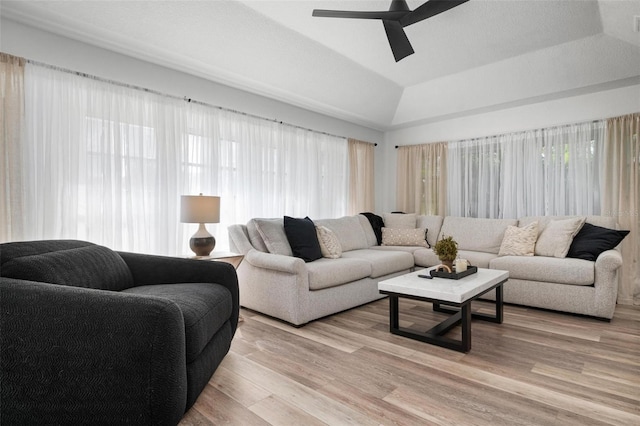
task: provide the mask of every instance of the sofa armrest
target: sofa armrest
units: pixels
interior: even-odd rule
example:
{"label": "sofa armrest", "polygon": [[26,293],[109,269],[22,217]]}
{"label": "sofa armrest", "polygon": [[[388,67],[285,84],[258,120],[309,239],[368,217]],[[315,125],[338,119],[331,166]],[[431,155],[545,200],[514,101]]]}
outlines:
{"label": "sofa armrest", "polygon": [[131,271],[136,286],[160,284],[189,283],[214,283],[224,286],[231,292],[233,304],[232,319],[232,330],[236,331],[239,313],[239,294],[237,274],[233,266],[225,262],[169,257],[123,252],[118,252]]}
{"label": "sofa armrest", "polygon": [[300,274],[306,271],[305,263],[302,259],[295,257],[269,253],[265,253],[254,249],[251,249],[246,255],[244,260],[253,266],[258,268],[262,268],[282,272],[294,274]]}
{"label": "sofa armrest", "polygon": [[616,304],[619,284],[619,276],[618,271],[622,264],[622,257],[619,251],[613,250],[607,250],[599,255],[595,262],[595,277],[594,286],[596,294],[595,297],[595,307],[597,311],[595,316],[611,319],[613,316]]}
{"label": "sofa armrest", "polygon": [[83,424],[87,423],[134,424],[177,424],[184,413],[186,401],[186,369],[184,325],[181,310],[172,302],[159,298],[4,278],[0,278],[0,306],[1,390],[2,404],[0,418],[3,424],[39,424],[45,419],[50,423]]}
{"label": "sofa armrest", "polygon": [[616,250],[607,250],[600,254],[596,260],[595,264],[596,270],[601,269],[609,271],[615,271],[622,266],[622,262],[623,264],[621,253]]}

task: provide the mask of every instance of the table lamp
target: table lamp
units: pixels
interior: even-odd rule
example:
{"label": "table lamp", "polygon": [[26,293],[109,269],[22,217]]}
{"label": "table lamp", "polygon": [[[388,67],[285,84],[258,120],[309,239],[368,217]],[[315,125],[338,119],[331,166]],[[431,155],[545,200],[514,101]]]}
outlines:
{"label": "table lamp", "polygon": [[215,238],[206,230],[205,223],[219,223],[220,215],[220,197],[216,196],[203,196],[202,193],[197,196],[181,195],[181,222],[186,223],[198,223],[199,227],[195,234],[190,238],[189,244],[192,251],[198,256],[208,256],[215,247]]}

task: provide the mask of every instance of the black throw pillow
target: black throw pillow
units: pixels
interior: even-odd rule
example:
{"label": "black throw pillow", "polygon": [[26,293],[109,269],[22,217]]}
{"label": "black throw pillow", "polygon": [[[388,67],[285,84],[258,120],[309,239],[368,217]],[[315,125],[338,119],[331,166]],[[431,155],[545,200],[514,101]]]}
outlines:
{"label": "black throw pillow", "polygon": [[312,220],[308,217],[301,219],[284,216],[284,230],[292,250],[293,256],[303,259],[307,263],[322,258],[322,254],[316,231],[315,225]]}
{"label": "black throw pillow", "polygon": [[566,257],[576,258],[593,261],[603,252],[607,250],[613,249],[628,235],[630,231],[624,230],[615,230],[585,223],[579,232],[574,238]]}

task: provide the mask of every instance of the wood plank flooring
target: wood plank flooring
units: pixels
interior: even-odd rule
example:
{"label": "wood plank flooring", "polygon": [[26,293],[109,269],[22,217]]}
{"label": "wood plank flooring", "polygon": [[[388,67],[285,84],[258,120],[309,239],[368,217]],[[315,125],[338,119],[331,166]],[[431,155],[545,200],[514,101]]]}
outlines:
{"label": "wood plank flooring", "polygon": [[[505,306],[505,320],[501,325],[478,321],[472,322],[472,350],[464,354],[390,334],[388,330],[388,299],[382,300],[313,322],[299,329],[243,308],[244,322],[240,323],[230,351],[193,407],[186,413],[180,425],[541,425],[640,425],[640,306],[617,306],[615,316],[610,322],[510,305]],[[446,317],[433,311],[429,303],[400,298],[401,326],[425,330]],[[474,302],[474,310],[491,312],[492,306],[486,302]],[[450,336],[460,337],[458,327]]]}

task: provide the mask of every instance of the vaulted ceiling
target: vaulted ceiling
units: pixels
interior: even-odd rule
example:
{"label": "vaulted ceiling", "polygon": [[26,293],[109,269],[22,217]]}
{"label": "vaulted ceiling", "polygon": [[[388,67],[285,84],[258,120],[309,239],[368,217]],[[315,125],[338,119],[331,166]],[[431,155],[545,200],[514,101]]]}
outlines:
{"label": "vaulted ceiling", "polygon": [[[364,10],[387,10],[392,1],[287,0],[117,1],[18,1],[2,0],[0,8],[3,17],[263,95],[318,112],[381,130],[387,130],[563,97],[640,84],[640,33],[633,30],[640,22],[640,0],[472,0],[446,12],[404,28],[416,53],[395,63],[381,21],[311,17],[313,9]],[[407,0],[411,10],[421,5],[424,0]]]}

